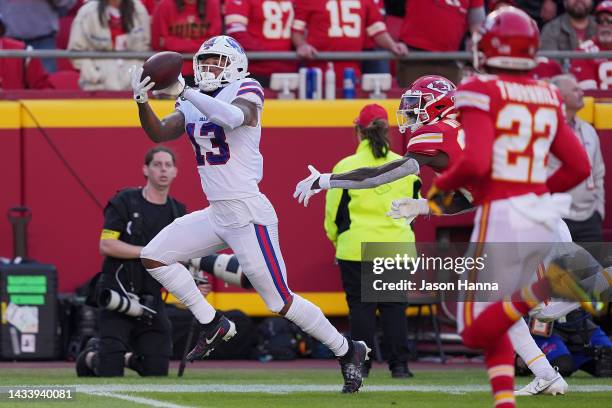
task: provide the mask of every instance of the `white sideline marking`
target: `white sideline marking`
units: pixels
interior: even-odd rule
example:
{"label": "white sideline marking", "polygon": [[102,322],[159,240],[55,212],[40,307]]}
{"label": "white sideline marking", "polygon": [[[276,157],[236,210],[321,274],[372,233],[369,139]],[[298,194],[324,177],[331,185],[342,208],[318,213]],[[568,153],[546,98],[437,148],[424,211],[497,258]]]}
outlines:
{"label": "white sideline marking", "polygon": [[[251,393],[284,394],[302,392],[339,392],[342,384],[334,385],[267,384],[116,384],[92,385],[76,384],[76,391],[87,393],[139,392],[178,393]],[[365,384],[360,391],[367,392],[435,392],[445,394],[458,394],[478,392],[489,392],[491,388],[487,385],[463,385],[442,387],[431,385],[369,385]],[[569,392],[612,392],[612,385],[597,385],[570,385]]]}
{"label": "white sideline marking", "polygon": [[138,397],[108,392],[101,392],[95,391],[90,392],[86,391],[82,391],[91,395],[108,397],[115,398],[128,401],[145,405],[150,406],[162,408],[191,408],[189,407],[175,404],[152,399],[148,398]]}

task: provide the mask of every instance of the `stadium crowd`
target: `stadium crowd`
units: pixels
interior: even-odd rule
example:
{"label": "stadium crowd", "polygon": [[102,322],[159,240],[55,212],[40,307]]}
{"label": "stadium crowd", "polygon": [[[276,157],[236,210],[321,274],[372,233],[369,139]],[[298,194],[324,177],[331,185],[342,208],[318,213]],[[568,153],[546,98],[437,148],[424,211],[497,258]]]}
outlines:
{"label": "stadium crowd", "polygon": [[[513,5],[522,9],[537,21],[541,29],[543,50],[577,50],[595,52],[612,48],[612,3],[593,0],[437,0],[429,1],[391,0],[340,0],[326,3],[320,0],[0,0],[0,49],[65,49],[79,51],[155,51],[168,50],[185,53],[194,53],[205,39],[223,33],[235,37],[247,51],[297,51],[300,61],[257,61],[248,66],[252,76],[267,86],[271,74],[277,72],[296,72],[298,65],[327,67],[326,61],[309,61],[320,51],[359,51],[386,49],[399,56],[415,51],[445,52],[471,48],[471,32],[477,29],[487,13],[503,5]],[[45,59],[41,60],[4,58],[0,62],[0,89],[44,89],[129,90],[127,68],[134,62],[120,59]],[[454,61],[367,62],[349,61],[335,64],[337,84],[341,81],[344,67],[354,67],[358,77],[361,72],[390,72],[396,75],[398,85],[404,87],[423,74],[438,74],[458,82],[464,74],[463,66]],[[571,71],[578,79],[583,89],[607,89],[610,82],[606,60],[576,60],[572,63],[542,59],[533,75],[548,77]],[[182,73],[189,83],[194,79],[191,61],[185,61]]]}

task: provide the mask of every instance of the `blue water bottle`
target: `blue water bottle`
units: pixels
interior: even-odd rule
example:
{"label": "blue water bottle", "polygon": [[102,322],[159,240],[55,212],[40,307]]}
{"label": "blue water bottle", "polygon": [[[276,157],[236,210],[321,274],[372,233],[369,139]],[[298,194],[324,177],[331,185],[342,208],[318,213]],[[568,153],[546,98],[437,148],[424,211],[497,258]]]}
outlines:
{"label": "blue water bottle", "polygon": [[316,73],[314,69],[309,67],[306,73],[306,99],[314,99],[314,95],[316,91]]}
{"label": "blue water bottle", "polygon": [[343,73],[343,99],[354,99],[356,96],[355,86],[356,82],[356,76],[354,68],[346,67]]}

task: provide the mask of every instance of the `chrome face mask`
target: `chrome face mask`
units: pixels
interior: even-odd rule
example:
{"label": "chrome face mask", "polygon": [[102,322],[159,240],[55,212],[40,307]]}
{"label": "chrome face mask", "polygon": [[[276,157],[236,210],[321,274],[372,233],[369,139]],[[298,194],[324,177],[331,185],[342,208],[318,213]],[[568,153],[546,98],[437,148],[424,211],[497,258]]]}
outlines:
{"label": "chrome face mask", "polygon": [[432,100],[434,95],[428,94],[424,94],[420,91],[408,91],[401,97],[400,108],[396,113],[396,117],[400,133],[404,133],[409,128],[412,132],[429,120],[429,116],[426,111],[427,110],[421,108],[425,103],[426,96],[429,95]]}

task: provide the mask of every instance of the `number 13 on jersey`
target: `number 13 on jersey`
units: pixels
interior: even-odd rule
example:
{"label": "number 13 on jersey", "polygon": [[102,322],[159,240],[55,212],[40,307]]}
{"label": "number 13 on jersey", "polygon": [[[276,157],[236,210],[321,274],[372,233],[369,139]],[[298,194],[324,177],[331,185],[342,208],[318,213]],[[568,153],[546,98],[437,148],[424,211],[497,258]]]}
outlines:
{"label": "number 13 on jersey", "polygon": [[196,123],[188,123],[186,126],[186,131],[195,151],[197,166],[203,166],[207,163],[210,165],[222,165],[227,163],[230,158],[230,149],[226,140],[226,136],[223,128],[213,123],[202,123],[196,136]]}

